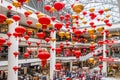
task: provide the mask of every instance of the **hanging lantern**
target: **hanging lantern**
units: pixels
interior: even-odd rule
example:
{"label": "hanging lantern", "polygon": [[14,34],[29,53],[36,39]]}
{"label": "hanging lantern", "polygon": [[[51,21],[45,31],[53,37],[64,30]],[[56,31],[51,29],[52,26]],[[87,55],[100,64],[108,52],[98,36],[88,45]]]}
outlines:
{"label": "hanging lantern", "polygon": [[100,56],[98,57],[99,61],[102,61],[103,57],[104,56]]}
{"label": "hanging lantern", "polygon": [[60,23],[55,23],[54,27],[58,30],[60,30],[62,28],[63,24],[63,23],[58,22]]}
{"label": "hanging lantern", "polygon": [[91,36],[92,35],[96,32],[95,29],[89,29],[88,32]]}
{"label": "hanging lantern", "polygon": [[10,38],[12,34],[9,32],[7,34],[8,38]]}
{"label": "hanging lantern", "polygon": [[42,13],[38,13],[40,14],[37,14],[37,18],[40,18],[46,15]]}
{"label": "hanging lantern", "polygon": [[15,32],[22,34],[24,34],[26,32],[26,28],[22,27],[23,26],[19,26],[15,28]]}
{"label": "hanging lantern", "polygon": [[60,47],[62,50],[64,46],[63,43],[60,43]]}
{"label": "hanging lantern", "polygon": [[16,22],[20,20],[20,16],[16,15],[14,15],[13,14],[12,19],[16,21]]}
{"label": "hanging lantern", "polygon": [[0,24],[4,22],[5,21],[7,17],[5,15],[1,14],[0,15]]}
{"label": "hanging lantern", "polygon": [[13,8],[11,7],[13,6],[9,5],[7,6],[8,10],[11,10]]}
{"label": "hanging lantern", "polygon": [[27,19],[30,14],[28,11],[27,11],[25,12],[24,13],[24,14]]}
{"label": "hanging lantern", "polygon": [[78,37],[83,33],[81,31],[76,29],[75,31],[74,29],[74,34]]}
{"label": "hanging lantern", "polygon": [[87,21],[83,20],[82,22],[84,25],[87,24]]}
{"label": "hanging lantern", "polygon": [[52,16],[51,19],[53,21],[57,20],[56,19],[56,17]]}
{"label": "hanging lantern", "polygon": [[107,8],[105,8],[104,11],[107,12],[110,10]]}
{"label": "hanging lantern", "polygon": [[52,42],[56,41],[56,38],[51,38],[51,40]]}
{"label": "hanging lantern", "polygon": [[104,27],[101,27],[97,28],[97,30],[100,34],[104,29]]}
{"label": "hanging lantern", "polygon": [[7,42],[7,46],[10,47],[12,43],[11,42]]}
{"label": "hanging lantern", "polygon": [[56,48],[56,53],[59,54],[61,53],[62,49],[60,48]]}
{"label": "hanging lantern", "polygon": [[18,37],[18,33],[16,32],[12,34],[14,35],[13,36],[16,38]]}
{"label": "hanging lantern", "polygon": [[64,17],[62,14],[60,17],[61,22],[62,20],[63,22]]}
{"label": "hanging lantern", "polygon": [[103,67],[103,65],[99,65],[100,71]]}
{"label": "hanging lantern", "polygon": [[43,32],[40,32],[36,34],[38,38],[43,39],[45,39],[43,38],[47,35]]}
{"label": "hanging lantern", "polygon": [[11,18],[7,18],[9,19],[6,19],[6,23],[9,25],[13,23],[13,20]]}
{"label": "hanging lantern", "polygon": [[51,10],[51,6],[49,5],[45,5],[44,8],[46,11],[50,11]]}
{"label": "hanging lantern", "polygon": [[102,46],[104,43],[103,41],[98,41],[98,45]]}
{"label": "hanging lantern", "polygon": [[93,57],[96,57],[96,54],[93,54]]}
{"label": "hanging lantern", "polygon": [[13,69],[15,72],[18,70],[18,66],[14,66]]}
{"label": "hanging lantern", "polygon": [[107,23],[106,26],[111,27],[113,25],[111,23]]}
{"label": "hanging lantern", "polygon": [[38,29],[39,27],[40,29],[41,25],[40,23],[36,23],[35,25]]}
{"label": "hanging lantern", "polygon": [[94,9],[93,7],[89,9],[90,12],[94,12],[95,11],[95,7]]}
{"label": "hanging lantern", "polygon": [[16,0],[20,3],[21,3],[22,6],[24,2],[25,4],[26,0]]}
{"label": "hanging lantern", "polygon": [[50,40],[50,38],[45,38],[45,41],[48,43]]}
{"label": "hanging lantern", "polygon": [[91,52],[94,52],[95,49],[95,45],[90,45],[89,48]]}
{"label": "hanging lantern", "polygon": [[65,32],[62,32],[62,31],[58,33],[61,38],[62,41],[63,36],[64,38]]}
{"label": "hanging lantern", "polygon": [[57,70],[61,70],[62,68],[62,64],[60,63],[56,63],[55,66],[56,71]]}
{"label": "hanging lantern", "polygon": [[15,51],[13,54],[15,57],[16,58],[19,54],[19,52]]}
{"label": "hanging lantern", "polygon": [[32,31],[30,29],[28,32],[27,30],[27,34],[29,37],[32,33]]}
{"label": "hanging lantern", "polygon": [[97,35],[90,35],[91,40],[92,39],[96,39],[97,37]]}
{"label": "hanging lantern", "polygon": [[54,8],[58,11],[62,10],[64,8],[65,4],[61,2],[55,2],[53,6],[54,6]]}
{"label": "hanging lantern", "polygon": [[76,57],[77,58],[78,58],[83,54],[79,51],[75,51],[74,54]]}
{"label": "hanging lantern", "polygon": [[28,43],[27,41],[28,46],[32,45],[31,44],[30,40]]}
{"label": "hanging lantern", "polygon": [[2,46],[6,41],[7,40],[1,37],[0,40],[0,46]]}
{"label": "hanging lantern", "polygon": [[30,26],[32,24],[32,20],[27,20],[27,24]]}
{"label": "hanging lantern", "polygon": [[106,18],[109,18],[110,16],[110,14],[106,14]]}
{"label": "hanging lantern", "polygon": [[24,58],[28,59],[26,58],[28,58],[30,54],[28,53],[24,53],[23,57],[24,55]]}
{"label": "hanging lantern", "polygon": [[104,10],[99,10],[98,12],[101,16],[104,12]]}
{"label": "hanging lantern", "polygon": [[109,21],[110,20],[106,19],[104,21],[105,24],[109,23]]}
{"label": "hanging lantern", "polygon": [[74,4],[72,8],[74,12],[76,12],[78,14],[83,11],[84,7],[82,4],[78,3]]}
{"label": "hanging lantern", "polygon": [[[43,52],[43,51],[38,53],[38,58],[42,60],[42,65],[44,67],[44,66],[46,63],[43,62],[46,62],[46,60],[50,58],[50,53],[49,52]],[[43,63],[44,63],[44,64]]]}
{"label": "hanging lantern", "polygon": [[53,7],[52,6],[50,11],[55,12],[57,10]]}
{"label": "hanging lantern", "polygon": [[66,37],[70,36],[70,32],[66,32],[65,35]]}
{"label": "hanging lantern", "polygon": [[81,13],[85,16],[88,14],[86,13],[88,12],[84,11]]}
{"label": "hanging lantern", "polygon": [[29,38],[28,34],[27,36],[26,34],[24,37],[26,40],[26,42]]}
{"label": "hanging lantern", "polygon": [[95,62],[94,61],[94,58],[89,58],[88,62],[91,63]]}
{"label": "hanging lantern", "polygon": [[13,3],[12,3],[14,7],[18,8],[19,7],[22,5],[17,1],[13,1]]}
{"label": "hanging lantern", "polygon": [[40,42],[36,42],[36,45],[39,46],[40,46]]}

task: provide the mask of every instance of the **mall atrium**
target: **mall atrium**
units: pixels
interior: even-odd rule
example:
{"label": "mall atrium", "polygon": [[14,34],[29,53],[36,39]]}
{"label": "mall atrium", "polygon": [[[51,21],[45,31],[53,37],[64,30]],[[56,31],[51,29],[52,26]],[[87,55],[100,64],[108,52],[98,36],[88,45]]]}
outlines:
{"label": "mall atrium", "polygon": [[120,0],[0,0],[0,80],[120,80]]}

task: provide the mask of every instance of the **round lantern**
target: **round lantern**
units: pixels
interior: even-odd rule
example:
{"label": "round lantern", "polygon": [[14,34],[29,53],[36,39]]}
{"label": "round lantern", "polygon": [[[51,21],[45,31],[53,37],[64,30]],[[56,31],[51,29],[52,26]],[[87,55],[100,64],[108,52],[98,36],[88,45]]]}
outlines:
{"label": "round lantern", "polygon": [[97,28],[97,30],[100,34],[104,29],[104,27],[101,27]]}
{"label": "round lantern", "polygon": [[62,32],[62,31],[58,33],[62,40],[63,36],[64,38],[65,32]]}
{"label": "round lantern", "polygon": [[11,7],[13,6],[9,5],[7,6],[8,10],[11,10],[13,8]]}
{"label": "round lantern", "polygon": [[64,23],[55,23],[54,27],[58,30],[60,30],[62,28],[63,24]]}
{"label": "round lantern", "polygon": [[95,62],[94,61],[94,58],[89,58],[88,62],[91,63]]}
{"label": "round lantern", "polygon": [[94,9],[93,7],[89,9],[90,12],[94,12],[95,11],[95,7]]}
{"label": "round lantern", "polygon": [[77,58],[78,58],[83,54],[79,51],[75,51],[74,54],[76,57]]}
{"label": "round lantern", "polygon": [[12,34],[9,32],[7,34],[8,38],[10,38]]}
{"label": "round lantern", "polygon": [[24,14],[27,19],[30,14],[28,11],[27,11],[25,12],[24,13]]}
{"label": "round lantern", "polygon": [[14,66],[13,69],[15,72],[18,70],[18,66]]}
{"label": "round lantern", "polygon": [[23,57],[24,55],[24,58],[28,59],[26,58],[28,58],[30,54],[28,53],[24,53]]}
{"label": "round lantern", "polygon": [[51,10],[51,6],[49,5],[45,5],[44,8],[46,11],[50,11]]}
{"label": "round lantern", "polygon": [[99,65],[99,68],[102,69],[103,67],[103,65]]}
{"label": "round lantern", "polygon": [[79,30],[75,29],[74,32],[74,34],[78,37],[83,33]]}
{"label": "round lantern", "polygon": [[95,29],[89,29],[88,32],[91,36],[92,35],[96,32]]}
{"label": "round lantern", "polygon": [[0,46],[2,46],[6,41],[6,39],[1,37],[0,40]]}
{"label": "round lantern", "polygon": [[12,3],[14,7],[18,8],[19,7],[22,5],[17,1],[13,1],[13,3]]}
{"label": "round lantern", "polygon": [[23,26],[19,26],[15,28],[15,32],[22,34],[24,34],[26,32],[26,28],[22,27]]}
{"label": "round lantern", "polygon": [[61,70],[62,66],[62,64],[60,63],[56,63],[55,66],[56,70]]}
{"label": "round lantern", "polygon": [[6,18],[6,22],[9,26],[9,24],[13,23],[13,20],[9,18],[7,20]]}
{"label": "round lantern", "polygon": [[40,44],[40,42],[36,42],[36,45],[39,46]]}
{"label": "round lantern", "polygon": [[61,53],[62,49],[60,48],[56,48],[56,53],[59,54]]}
{"label": "round lantern", "polygon": [[50,38],[45,38],[45,41],[48,43],[50,40]]}
{"label": "round lantern", "polygon": [[61,2],[55,2],[53,6],[54,6],[54,8],[58,11],[62,10],[64,8],[65,4]]}
{"label": "round lantern", "polygon": [[25,4],[26,0],[16,0],[20,3],[21,3],[22,6],[24,2]]}
{"label": "round lantern", "polygon": [[10,47],[12,43],[11,42],[7,42],[7,46]]}
{"label": "round lantern", "polygon": [[52,42],[56,41],[56,38],[51,38],[51,40]]}
{"label": "round lantern", "polygon": [[7,17],[5,15],[1,14],[0,15],[0,24],[4,22],[5,21]]}
{"label": "round lantern", "polygon": [[20,20],[20,16],[16,15],[14,15],[13,14],[12,19],[16,21],[16,22]]}
{"label": "round lantern", "polygon": [[56,17],[52,16],[51,19],[53,21],[57,20],[56,19]]}
{"label": "round lantern", "polygon": [[40,23],[36,23],[35,25],[38,29],[39,27],[40,29],[41,25]]}
{"label": "round lantern", "polygon": [[82,13],[82,11],[84,8],[84,6],[82,4],[78,3],[77,3],[75,4],[74,4],[72,8],[74,12],[76,12],[78,15],[81,11]]}
{"label": "round lantern", "polygon": [[26,42],[29,38],[28,34],[27,36],[26,34],[24,37],[26,40]]}
{"label": "round lantern", "polygon": [[99,10],[98,12],[101,16],[104,12],[104,10]]}
{"label": "round lantern", "polygon": [[61,22],[62,20],[63,22],[64,17],[62,14],[60,17]]}
{"label": "round lantern", "polygon": [[13,54],[15,57],[16,58],[19,54],[19,52],[15,51]]}
{"label": "round lantern", "polygon": [[40,32],[36,34],[38,38],[43,39],[45,39],[43,38],[47,35],[43,32]]}
{"label": "round lantern", "polygon": [[100,56],[98,58],[101,62],[103,58],[103,56]]}

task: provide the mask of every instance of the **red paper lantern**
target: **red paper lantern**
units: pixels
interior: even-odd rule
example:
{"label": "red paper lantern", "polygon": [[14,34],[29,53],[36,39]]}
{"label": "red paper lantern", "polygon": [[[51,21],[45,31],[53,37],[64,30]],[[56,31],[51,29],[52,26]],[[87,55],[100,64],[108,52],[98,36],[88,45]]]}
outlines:
{"label": "red paper lantern", "polygon": [[32,31],[28,31],[27,34],[30,36],[32,33]]}
{"label": "red paper lantern", "polygon": [[62,28],[63,24],[64,23],[57,22],[59,23],[55,23],[54,27],[58,30],[60,30]]}
{"label": "red paper lantern", "polygon": [[43,32],[40,32],[36,34],[38,38],[43,39],[45,39],[43,38],[47,35]]}
{"label": "red paper lantern", "polygon": [[44,8],[46,11],[50,11],[51,10],[51,6],[49,5],[45,5]]}
{"label": "red paper lantern", "polygon": [[32,45],[31,44],[30,40],[28,43],[28,46]]}
{"label": "red paper lantern", "polygon": [[4,14],[0,14],[0,24],[4,22],[7,18]]}
{"label": "red paper lantern", "polygon": [[28,37],[30,36],[26,35],[23,37],[27,40],[30,38]]}
{"label": "red paper lantern", "polygon": [[38,53],[38,58],[42,60],[48,60],[46,59],[50,58],[50,53],[48,52],[42,52],[44,51]]}
{"label": "red paper lantern", "polygon": [[74,52],[74,53],[76,57],[77,58],[78,58],[83,54],[81,52],[77,50],[77,51]]}
{"label": "red paper lantern", "polygon": [[74,29],[74,34],[78,37],[83,33],[81,31],[76,29],[75,31]]}
{"label": "red paper lantern", "polygon": [[36,42],[36,45],[39,46],[40,44],[40,42]]}
{"label": "red paper lantern", "polygon": [[106,23],[109,23],[109,21],[110,20],[106,19],[105,18],[104,23],[108,24]]}
{"label": "red paper lantern", "polygon": [[8,38],[10,38],[12,34],[9,32],[7,34]]}
{"label": "red paper lantern", "polygon": [[63,22],[64,17],[62,14],[60,17],[61,22],[62,20]]}
{"label": "red paper lantern", "polygon": [[13,54],[15,57],[16,58],[19,54],[19,52],[15,51]]}
{"label": "red paper lantern", "polygon": [[60,63],[56,63],[55,66],[56,70],[61,70],[62,66],[62,64]]}
{"label": "red paper lantern", "polygon": [[24,34],[26,32],[26,28],[22,27],[23,26],[19,26],[15,28],[15,32],[16,32],[20,34]]}
{"label": "red paper lantern", "polygon": [[62,49],[64,47],[63,43],[60,43],[60,48]]}
{"label": "red paper lantern", "polygon": [[81,13],[85,16],[87,13],[88,12],[84,11]]}
{"label": "red paper lantern", "polygon": [[27,58],[29,57],[29,53],[24,53],[24,58],[28,59]]}
{"label": "red paper lantern", "polygon": [[103,58],[103,56],[100,56],[98,58],[101,62]]}
{"label": "red paper lantern", "polygon": [[32,24],[32,20],[27,20],[27,24],[30,26]]}
{"label": "red paper lantern", "polygon": [[62,49],[60,48],[56,48],[56,53],[59,54],[61,53]]}
{"label": "red paper lantern", "polygon": [[51,19],[53,21],[57,20],[56,19],[56,17],[52,16]]}
{"label": "red paper lantern", "polygon": [[101,16],[104,12],[104,10],[99,10],[98,12]]}
{"label": "red paper lantern", "polygon": [[7,6],[8,10],[11,10],[13,8],[11,7],[13,6],[9,5]]}
{"label": "red paper lantern", "polygon": [[54,8],[58,11],[62,10],[64,8],[65,4],[61,2],[55,2],[53,6],[54,6]]}
{"label": "red paper lantern", "polygon": [[99,68],[102,69],[103,67],[103,65],[99,65]]}
{"label": "red paper lantern", "polygon": [[16,21],[16,22],[20,20],[20,16],[16,15],[14,15],[13,14],[12,19]]}
{"label": "red paper lantern", "polygon": [[51,22],[50,18],[46,17],[47,16],[43,16],[39,18],[38,21],[41,25],[49,25]]}
{"label": "red paper lantern", "polygon": [[20,3],[21,3],[22,6],[24,2],[25,3],[27,0],[16,0]]}
{"label": "red paper lantern", "polygon": [[18,66],[14,66],[13,69],[15,72],[18,70]]}
{"label": "red paper lantern", "polygon": [[1,37],[0,40],[0,46],[2,46],[6,41],[6,39]]}
{"label": "red paper lantern", "polygon": [[27,11],[25,12],[24,13],[25,17],[27,17],[31,14]]}
{"label": "red paper lantern", "polygon": [[18,33],[16,32],[12,34],[14,35],[13,36],[16,38],[18,37]]}
{"label": "red paper lantern", "polygon": [[50,38],[45,38],[45,41],[48,43],[50,40]]}
{"label": "red paper lantern", "polygon": [[7,42],[7,46],[10,47],[12,43],[11,42]]}
{"label": "red paper lantern", "polygon": [[90,45],[89,48],[91,52],[93,52],[95,48],[95,45]]}

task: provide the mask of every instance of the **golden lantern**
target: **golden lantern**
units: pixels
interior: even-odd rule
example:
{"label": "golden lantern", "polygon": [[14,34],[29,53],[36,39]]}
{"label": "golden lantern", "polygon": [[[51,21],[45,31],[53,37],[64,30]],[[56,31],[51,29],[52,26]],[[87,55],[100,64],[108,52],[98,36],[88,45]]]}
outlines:
{"label": "golden lantern", "polygon": [[58,33],[62,40],[63,36],[65,36],[65,32],[62,31]]}
{"label": "golden lantern", "polygon": [[90,42],[91,46],[92,45],[96,44],[94,42]]}
{"label": "golden lantern", "polygon": [[17,8],[21,6],[21,4],[17,1],[13,1],[12,5],[13,3],[13,7],[14,6]]}
{"label": "golden lantern", "polygon": [[99,19],[102,21],[104,21],[104,18]]}
{"label": "golden lantern", "polygon": [[29,12],[30,16],[33,12],[31,10],[27,10],[27,12]]}
{"label": "golden lantern", "polygon": [[6,23],[9,24],[13,23],[13,19],[8,18],[7,20],[6,18]]}
{"label": "golden lantern", "polygon": [[85,39],[84,41],[86,44],[87,40],[87,39]]}
{"label": "golden lantern", "polygon": [[98,61],[94,60],[93,64],[96,64],[97,62]]}
{"label": "golden lantern", "polygon": [[72,8],[74,12],[76,12],[78,14],[83,11],[84,7],[82,4],[78,3],[74,4]]}
{"label": "golden lantern", "polygon": [[67,39],[70,39],[70,36],[66,36]]}
{"label": "golden lantern", "polygon": [[66,38],[68,36],[70,36],[70,32],[66,32],[65,34]]}
{"label": "golden lantern", "polygon": [[90,35],[90,36],[92,39],[96,39],[97,37],[97,35]]}
{"label": "golden lantern", "polygon": [[51,28],[53,27],[53,24],[49,24],[48,27]]}
{"label": "golden lantern", "polygon": [[40,23],[36,23],[35,25],[38,29],[39,27],[40,29],[41,25]]}
{"label": "golden lantern", "polygon": [[84,25],[87,24],[87,21],[83,20],[82,22]]}
{"label": "golden lantern", "polygon": [[52,42],[56,41],[56,38],[51,38],[51,40]]}
{"label": "golden lantern", "polygon": [[92,35],[96,32],[95,29],[89,29],[88,32],[91,36]]}
{"label": "golden lantern", "polygon": [[26,3],[30,2],[30,0],[26,0]]}
{"label": "golden lantern", "polygon": [[109,18],[110,16],[110,14],[106,14],[106,18]]}
{"label": "golden lantern", "polygon": [[77,27],[80,27],[80,24],[77,24]]}
{"label": "golden lantern", "polygon": [[81,20],[85,19],[83,17],[79,17],[80,21]]}
{"label": "golden lantern", "polygon": [[104,11],[107,12],[110,10],[107,8],[105,8]]}
{"label": "golden lantern", "polygon": [[51,7],[51,11],[53,12],[57,10],[53,7]]}
{"label": "golden lantern", "polygon": [[112,36],[112,34],[108,34],[108,37],[111,38]]}
{"label": "golden lantern", "polygon": [[95,11],[95,7],[94,9],[93,7],[89,9],[90,12],[94,12]]}
{"label": "golden lantern", "polygon": [[104,29],[104,27],[101,27],[97,28],[97,30],[100,34]]}
{"label": "golden lantern", "polygon": [[75,41],[72,41],[72,45],[76,44],[75,43]]}
{"label": "golden lantern", "polygon": [[45,16],[45,14],[41,13],[40,12],[37,16],[37,18],[39,18],[43,16]]}
{"label": "golden lantern", "polygon": [[95,62],[94,61],[94,58],[89,58],[88,62],[91,63]]}
{"label": "golden lantern", "polygon": [[71,18],[74,19],[75,19],[75,16],[77,15],[72,15]]}

